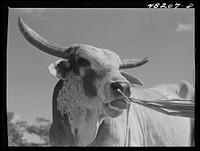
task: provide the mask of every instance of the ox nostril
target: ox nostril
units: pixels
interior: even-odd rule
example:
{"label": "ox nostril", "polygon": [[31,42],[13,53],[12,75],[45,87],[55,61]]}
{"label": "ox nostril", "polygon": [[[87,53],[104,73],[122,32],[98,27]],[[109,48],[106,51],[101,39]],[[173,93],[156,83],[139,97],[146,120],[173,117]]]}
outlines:
{"label": "ox nostril", "polygon": [[128,83],[122,82],[113,82],[115,83],[111,83],[111,88],[116,91],[118,90],[116,89],[120,89],[124,94],[128,96],[129,94],[130,96],[130,85]]}
{"label": "ox nostril", "polygon": [[111,88],[114,90],[120,89],[123,93],[123,88],[121,84],[118,82],[113,82],[115,83],[111,83]]}

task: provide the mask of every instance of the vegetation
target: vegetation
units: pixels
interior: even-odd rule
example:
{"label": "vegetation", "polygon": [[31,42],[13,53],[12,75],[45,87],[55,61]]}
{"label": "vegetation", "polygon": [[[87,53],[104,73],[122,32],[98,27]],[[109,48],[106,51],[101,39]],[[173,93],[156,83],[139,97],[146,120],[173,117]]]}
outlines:
{"label": "vegetation", "polygon": [[[37,118],[34,124],[29,124],[25,121],[19,120],[13,121],[13,119],[15,115],[13,112],[9,112],[8,114],[7,112],[7,117],[8,135],[8,146],[50,146],[49,135],[49,130],[51,125],[51,121],[47,119],[43,118]],[[25,133],[38,136],[40,141],[38,141],[38,143],[28,141],[24,136]]]}

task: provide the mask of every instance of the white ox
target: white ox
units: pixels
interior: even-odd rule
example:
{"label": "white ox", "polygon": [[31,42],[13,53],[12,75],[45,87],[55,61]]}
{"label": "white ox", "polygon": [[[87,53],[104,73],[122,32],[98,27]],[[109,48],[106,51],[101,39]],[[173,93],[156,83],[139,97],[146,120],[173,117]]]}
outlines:
{"label": "white ox", "polygon": [[[119,70],[120,69],[133,68],[142,65],[148,61],[148,58],[140,59],[125,59],[121,60],[117,54],[107,49],[102,49],[87,45],[76,44],[68,48],[62,47],[56,44],[47,41],[31,29],[19,18],[18,22],[20,31],[29,42],[46,53],[63,58],[63,60],[59,60],[49,66],[49,72],[60,79],[55,88],[53,94],[53,122],[49,134],[52,145],[81,146],[124,146],[126,137],[128,138],[128,146],[187,146],[191,145],[193,128],[193,120],[185,117],[169,116],[137,104],[131,103],[130,107],[130,111],[128,119],[126,118],[127,104],[122,95],[116,90],[119,89],[128,97],[145,100],[155,100],[163,96],[168,95],[164,99],[193,99],[194,95],[194,90],[190,84],[186,82],[182,82],[179,84],[167,84],[158,86],[153,88],[145,89],[141,87],[143,85],[142,81],[126,73]],[[129,123],[129,128],[128,133],[126,133],[127,119]]]}

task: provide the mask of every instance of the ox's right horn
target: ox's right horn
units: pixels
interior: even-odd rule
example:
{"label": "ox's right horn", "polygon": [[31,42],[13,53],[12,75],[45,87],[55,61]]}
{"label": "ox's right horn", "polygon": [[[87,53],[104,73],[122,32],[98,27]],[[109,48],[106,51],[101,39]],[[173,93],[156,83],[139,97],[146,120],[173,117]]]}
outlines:
{"label": "ox's right horn", "polygon": [[146,57],[142,59],[125,59],[121,60],[121,63],[119,68],[122,69],[134,68],[142,65],[148,62],[149,58],[147,57]]}
{"label": "ox's right horn", "polygon": [[58,57],[65,58],[65,59],[68,58],[69,54],[66,50],[67,50],[67,48],[60,46],[59,45],[48,41],[44,38],[42,37],[26,25],[21,18],[20,16],[18,19],[18,25],[21,32],[27,41],[28,41],[33,45],[39,49],[51,55]]}

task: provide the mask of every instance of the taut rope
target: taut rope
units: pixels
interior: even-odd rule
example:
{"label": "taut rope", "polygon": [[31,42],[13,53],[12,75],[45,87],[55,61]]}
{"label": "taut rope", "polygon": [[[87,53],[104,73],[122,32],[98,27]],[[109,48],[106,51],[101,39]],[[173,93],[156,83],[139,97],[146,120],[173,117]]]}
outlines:
{"label": "taut rope", "polygon": [[126,100],[127,102],[127,113],[126,120],[127,118],[126,129],[126,133],[124,146],[128,146],[129,144],[129,138],[128,140],[129,134],[129,123],[128,119],[130,108],[130,104],[131,102],[139,104],[144,106],[155,110],[162,113],[173,116],[179,116],[191,118],[194,118],[194,104],[195,106],[194,100],[181,100],[177,99],[165,100],[159,100],[162,98],[168,96],[166,95],[161,97],[153,101],[147,101],[138,99],[130,98],[126,97],[124,93],[119,89],[116,90],[121,93]]}

